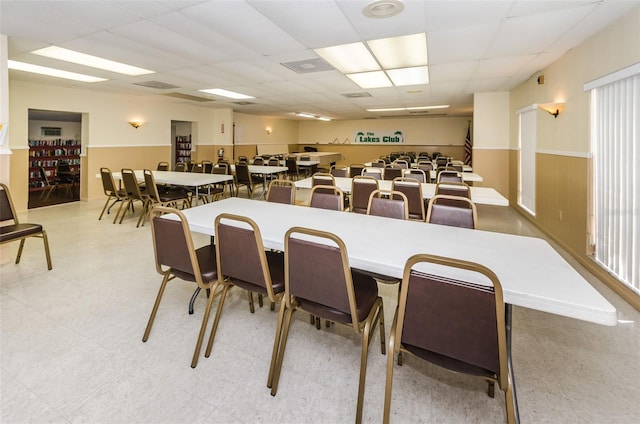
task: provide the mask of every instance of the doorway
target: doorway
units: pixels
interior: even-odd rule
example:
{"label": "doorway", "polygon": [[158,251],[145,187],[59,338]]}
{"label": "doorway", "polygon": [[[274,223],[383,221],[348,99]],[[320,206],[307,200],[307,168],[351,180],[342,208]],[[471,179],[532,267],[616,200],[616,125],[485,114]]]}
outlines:
{"label": "doorway", "polygon": [[175,170],[176,163],[181,162],[190,163],[192,159],[192,122],[172,120],[171,123],[172,149],[172,165],[171,169]]}
{"label": "doorway", "polygon": [[29,109],[29,129],[28,133],[29,155],[28,170],[29,174],[28,183],[29,196],[28,205],[29,209],[69,202],[78,201],[80,197],[80,167],[82,114],[72,112]]}

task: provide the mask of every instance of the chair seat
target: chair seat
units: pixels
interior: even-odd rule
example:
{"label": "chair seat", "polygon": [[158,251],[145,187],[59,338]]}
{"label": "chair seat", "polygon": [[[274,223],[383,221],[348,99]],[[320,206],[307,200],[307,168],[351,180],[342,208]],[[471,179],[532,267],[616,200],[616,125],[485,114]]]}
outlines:
{"label": "chair seat", "polygon": [[[198,262],[200,266],[200,271],[202,276],[202,280],[206,282],[215,280],[217,276],[216,253],[214,245],[207,245],[200,248],[195,251]],[[173,268],[173,274],[179,278],[187,281],[196,282],[195,276],[191,273],[186,272]]]}
{"label": "chair seat", "polygon": [[43,231],[43,227],[39,224],[22,223],[16,224],[4,226],[0,227],[0,242],[2,242],[19,239],[32,235],[37,234]]}
{"label": "chair seat", "polygon": [[[365,320],[378,296],[378,289],[376,281],[371,275],[352,269],[351,271],[354,290],[356,298],[358,321]],[[349,311],[341,311],[337,309],[329,309],[324,305],[297,297],[298,303],[300,307],[311,314],[327,320],[344,324],[352,323],[351,316]]]}

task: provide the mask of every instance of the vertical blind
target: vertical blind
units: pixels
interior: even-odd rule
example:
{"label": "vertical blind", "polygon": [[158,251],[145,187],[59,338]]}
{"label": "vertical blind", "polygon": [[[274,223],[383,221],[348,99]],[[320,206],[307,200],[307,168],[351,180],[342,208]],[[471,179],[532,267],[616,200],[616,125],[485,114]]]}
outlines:
{"label": "vertical blind", "polygon": [[536,108],[531,108],[519,112],[519,140],[520,154],[518,204],[533,215],[535,215],[535,205],[536,175],[535,170],[536,162],[537,134],[537,112]]}
{"label": "vertical blind", "polygon": [[600,82],[585,84],[585,90],[591,91],[591,153],[593,160],[593,224],[594,260],[640,295],[640,70],[629,77],[628,67],[619,79],[609,76]]}

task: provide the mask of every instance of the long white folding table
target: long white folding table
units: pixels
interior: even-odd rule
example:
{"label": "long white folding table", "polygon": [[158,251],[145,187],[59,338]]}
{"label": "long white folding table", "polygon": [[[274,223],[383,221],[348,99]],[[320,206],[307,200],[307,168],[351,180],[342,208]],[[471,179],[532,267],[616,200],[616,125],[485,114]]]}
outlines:
{"label": "long white folding table", "polygon": [[[509,369],[517,415],[516,389],[511,360],[511,327],[512,305],[524,307],[613,327],[617,322],[617,310],[544,240],[538,238],[446,226],[345,212],[237,198],[228,198],[223,200],[184,210],[191,231],[214,236],[214,220],[220,213],[230,213],[250,217],[260,229],[265,248],[284,250],[284,234],[294,225],[332,232],[345,241],[350,267],[398,279],[402,278],[405,263],[414,254],[425,253],[471,261],[486,266],[497,275],[502,285],[506,311],[507,337]],[[433,264],[419,264],[418,270],[482,284],[487,284],[463,270],[444,270]],[[384,228],[385,243],[372,245],[366,241],[372,229]],[[169,219],[176,219],[175,215],[164,215]]]}
{"label": "long white folding table", "polygon": [[[470,187],[471,193],[471,199],[474,203],[501,206],[509,206],[508,200],[494,189],[489,187],[475,187]],[[351,193],[352,178],[346,177],[334,177],[336,186],[346,193]],[[422,190],[423,198],[428,199],[432,198],[435,194],[436,184],[428,183],[422,183]],[[312,188],[312,178],[307,178],[295,182],[296,188],[304,188],[308,189]],[[379,189],[386,190],[391,190],[392,186],[392,181],[386,180],[378,180]]]}
{"label": "long white folding table", "polygon": [[[218,174],[198,173],[185,172],[163,171],[152,170],[155,182],[161,184],[175,185],[179,186],[194,188],[196,203],[199,197],[199,187],[207,187],[207,193],[210,194],[210,189],[212,184],[218,184],[234,180],[231,175]],[[136,178],[139,182],[145,182],[143,170],[134,170]],[[112,172],[114,179],[121,180],[122,178],[121,172]]]}

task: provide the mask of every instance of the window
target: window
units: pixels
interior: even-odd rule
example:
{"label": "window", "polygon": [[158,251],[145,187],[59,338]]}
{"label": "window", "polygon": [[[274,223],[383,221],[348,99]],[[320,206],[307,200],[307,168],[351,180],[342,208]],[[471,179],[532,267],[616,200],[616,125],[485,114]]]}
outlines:
{"label": "window", "polygon": [[518,110],[519,118],[519,170],[518,193],[518,205],[530,213],[535,216],[535,205],[536,199],[535,195],[536,185],[536,177],[535,170],[536,164],[537,132],[537,105],[532,106]]}
{"label": "window", "polygon": [[591,94],[591,142],[592,172],[591,227],[590,242],[592,246],[594,260],[622,282],[640,294],[640,63],[586,84],[583,88]]}

